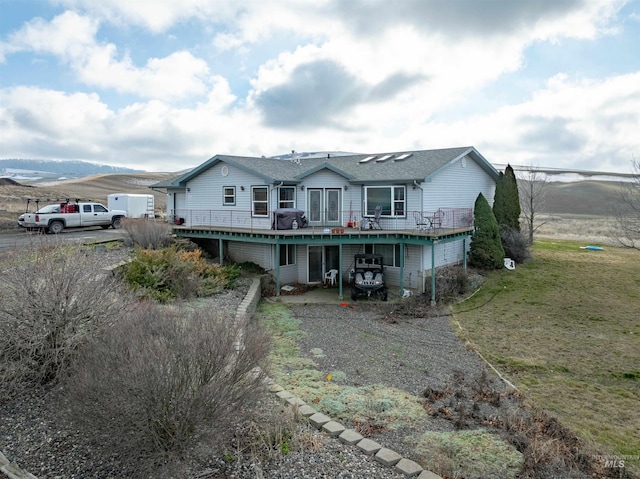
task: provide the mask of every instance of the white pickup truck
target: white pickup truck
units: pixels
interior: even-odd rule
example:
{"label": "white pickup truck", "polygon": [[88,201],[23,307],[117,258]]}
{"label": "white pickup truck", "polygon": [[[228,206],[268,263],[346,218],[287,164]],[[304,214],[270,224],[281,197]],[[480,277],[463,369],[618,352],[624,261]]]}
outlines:
{"label": "white pickup truck", "polygon": [[120,210],[110,210],[100,203],[61,203],[58,211],[46,212],[24,213],[23,226],[28,229],[39,229],[49,233],[59,234],[66,228],[96,226],[100,226],[105,229],[110,227],[120,228],[122,219],[127,216],[126,211]]}

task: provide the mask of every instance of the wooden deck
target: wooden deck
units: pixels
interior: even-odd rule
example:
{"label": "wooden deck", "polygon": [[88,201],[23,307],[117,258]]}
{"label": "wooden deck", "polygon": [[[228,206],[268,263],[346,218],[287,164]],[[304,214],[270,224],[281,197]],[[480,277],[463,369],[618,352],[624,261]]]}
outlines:
{"label": "wooden deck", "polygon": [[392,243],[401,241],[413,243],[425,243],[469,235],[474,229],[470,227],[459,228],[413,229],[395,230],[373,229],[360,230],[356,228],[328,227],[315,226],[297,229],[280,230],[202,225],[173,225],[173,231],[177,236],[235,240],[274,243],[293,243],[320,242],[339,244],[370,242],[381,243]]}

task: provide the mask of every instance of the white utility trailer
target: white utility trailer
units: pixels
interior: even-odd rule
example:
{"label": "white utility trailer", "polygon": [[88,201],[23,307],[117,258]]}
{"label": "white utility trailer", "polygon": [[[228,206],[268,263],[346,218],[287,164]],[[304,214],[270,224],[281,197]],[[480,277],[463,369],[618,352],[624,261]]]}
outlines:
{"label": "white utility trailer", "polygon": [[108,208],[111,209],[123,210],[127,212],[127,217],[132,218],[147,218],[152,219],[155,217],[154,208],[154,196],[151,194],[137,194],[116,193],[108,195]]}

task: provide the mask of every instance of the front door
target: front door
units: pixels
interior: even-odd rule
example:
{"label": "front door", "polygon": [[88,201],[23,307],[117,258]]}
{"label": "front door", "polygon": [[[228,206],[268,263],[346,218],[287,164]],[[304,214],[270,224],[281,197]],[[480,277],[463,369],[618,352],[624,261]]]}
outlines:
{"label": "front door", "polygon": [[308,246],[308,283],[316,283],[323,282],[325,273],[331,269],[340,269],[339,258],[339,247],[336,245],[322,245],[318,246]]}
{"label": "front door", "polygon": [[310,225],[315,226],[341,226],[341,189],[337,188],[308,188],[308,220]]}

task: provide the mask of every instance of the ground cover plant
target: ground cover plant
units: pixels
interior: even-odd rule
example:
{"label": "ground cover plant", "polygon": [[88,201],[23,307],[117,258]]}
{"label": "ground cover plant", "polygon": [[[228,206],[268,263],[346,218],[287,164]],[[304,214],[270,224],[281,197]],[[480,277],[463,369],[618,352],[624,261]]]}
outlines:
{"label": "ground cover plant", "polygon": [[166,302],[177,298],[184,299],[207,296],[214,294],[225,288],[232,287],[240,272],[239,268],[235,266],[221,266],[207,261],[199,249],[186,251],[175,244],[161,249],[145,249],[138,247],[131,261],[122,267],[122,274],[126,282],[137,295],[144,298],[151,298],[157,301]]}
{"label": "ground cover plant", "polygon": [[582,439],[596,444],[606,454],[625,458],[626,470],[637,472],[640,466],[640,418],[636,412],[640,398],[640,324],[637,319],[640,308],[640,257],[637,251],[606,246],[603,251],[592,251],[579,248],[585,243],[555,240],[539,240],[534,244],[532,261],[511,271],[487,274],[484,286],[473,296],[456,307],[455,319],[461,325],[464,335],[486,358],[500,369],[535,403],[575,431]]}

